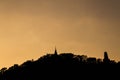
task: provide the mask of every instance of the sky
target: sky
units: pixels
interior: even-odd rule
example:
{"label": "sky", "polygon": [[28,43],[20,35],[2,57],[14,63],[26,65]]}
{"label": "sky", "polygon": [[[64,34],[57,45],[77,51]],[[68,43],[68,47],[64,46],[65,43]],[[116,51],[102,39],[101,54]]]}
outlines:
{"label": "sky", "polygon": [[54,51],[55,45],[59,53],[65,53],[69,52],[73,53],[77,55],[86,55],[89,57],[94,57],[103,59],[103,54],[106,50],[107,51],[110,59],[118,61],[120,60],[120,27],[120,0],[0,0],[0,56],[0,68],[5,67],[9,67],[15,64],[20,64],[27,60],[35,59],[33,60],[35,60],[39,58],[39,57],[48,53],[53,53]]}

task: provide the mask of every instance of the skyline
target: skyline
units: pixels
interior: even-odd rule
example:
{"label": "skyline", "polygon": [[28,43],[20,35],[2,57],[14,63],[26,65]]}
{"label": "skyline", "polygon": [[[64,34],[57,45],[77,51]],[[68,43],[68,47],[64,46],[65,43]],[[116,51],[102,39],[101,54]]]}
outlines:
{"label": "skyline", "polygon": [[120,43],[120,36],[119,38],[120,32],[120,4],[119,6],[120,2],[119,0],[28,0],[19,0],[21,1],[15,0],[0,0],[0,54],[0,67],[9,66],[10,66],[16,63],[16,64],[20,64],[26,60],[32,59],[36,59],[43,55],[47,53],[53,53],[54,49],[55,45],[56,46],[59,53],[66,52],[70,52],[76,54],[80,54],[87,55],[91,57],[103,58],[103,54],[106,50],[108,52],[110,59],[112,59],[118,61],[120,60],[120,49],[119,51]]}

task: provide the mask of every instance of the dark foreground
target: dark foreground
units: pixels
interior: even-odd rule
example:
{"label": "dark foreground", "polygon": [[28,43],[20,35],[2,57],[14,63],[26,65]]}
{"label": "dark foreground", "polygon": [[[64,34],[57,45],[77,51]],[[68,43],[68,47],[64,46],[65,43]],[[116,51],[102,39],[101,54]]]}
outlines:
{"label": "dark foreground", "polygon": [[[72,79],[74,80],[79,79],[77,80],[85,79],[89,78],[90,80],[93,79],[100,80],[104,80],[104,78],[111,78],[111,77],[115,79],[120,76],[116,76],[119,74],[120,70],[120,64],[112,61],[107,57],[103,57],[105,58],[102,60],[94,58],[85,58],[85,56],[76,55],[70,54],[59,54],[61,55],[55,54],[49,54],[44,56],[39,58],[39,59],[35,61],[33,60],[29,60],[20,65],[18,65],[16,64],[7,69],[8,68],[2,68],[0,74],[0,80],[43,80],[48,79],[50,80],[55,79],[57,80],[62,79],[60,80],[68,79]],[[105,54],[106,56],[106,53]]]}

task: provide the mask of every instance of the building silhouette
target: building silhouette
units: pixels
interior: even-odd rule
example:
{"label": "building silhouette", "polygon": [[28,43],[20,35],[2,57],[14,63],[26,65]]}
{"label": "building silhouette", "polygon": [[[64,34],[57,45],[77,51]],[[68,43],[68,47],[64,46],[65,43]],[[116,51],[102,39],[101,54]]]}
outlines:
{"label": "building silhouette", "polygon": [[58,53],[56,47],[55,48],[54,55],[58,55]]}
{"label": "building silhouette", "polygon": [[106,52],[104,52],[104,57],[103,62],[105,63],[109,63],[110,61],[109,56],[108,58],[108,53]]}

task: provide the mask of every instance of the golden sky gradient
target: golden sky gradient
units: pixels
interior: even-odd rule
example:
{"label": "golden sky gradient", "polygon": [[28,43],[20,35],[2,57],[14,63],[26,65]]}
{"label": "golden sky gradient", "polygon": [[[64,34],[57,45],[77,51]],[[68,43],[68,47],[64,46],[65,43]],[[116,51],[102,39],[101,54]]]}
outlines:
{"label": "golden sky gradient", "polygon": [[58,52],[62,53],[63,52],[71,52],[77,54],[83,54],[88,56],[91,57],[103,58],[103,52],[106,51],[108,52],[110,58],[116,60],[116,61],[120,60],[120,4],[119,6],[120,2],[119,0],[0,0],[0,56],[0,68],[12,66],[14,64],[20,64],[27,60],[36,59],[37,59],[41,56],[46,54],[47,53],[53,53],[54,51],[54,47],[56,46],[58,50]]}

